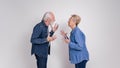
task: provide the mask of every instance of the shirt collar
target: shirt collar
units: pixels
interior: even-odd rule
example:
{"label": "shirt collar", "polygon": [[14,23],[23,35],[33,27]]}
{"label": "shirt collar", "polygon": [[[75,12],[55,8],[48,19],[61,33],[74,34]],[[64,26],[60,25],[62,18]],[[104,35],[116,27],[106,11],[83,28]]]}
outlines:
{"label": "shirt collar", "polygon": [[73,29],[72,29],[71,33],[75,33],[74,32],[78,27],[77,26]]}

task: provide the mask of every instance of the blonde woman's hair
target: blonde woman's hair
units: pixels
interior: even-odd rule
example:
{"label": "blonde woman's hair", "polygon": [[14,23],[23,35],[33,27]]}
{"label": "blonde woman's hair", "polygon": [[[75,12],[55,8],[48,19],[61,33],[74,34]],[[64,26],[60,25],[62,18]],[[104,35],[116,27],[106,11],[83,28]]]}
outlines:
{"label": "blonde woman's hair", "polygon": [[72,19],[76,24],[76,26],[80,23],[81,19],[80,16],[79,16],[75,14],[74,13],[71,17]]}

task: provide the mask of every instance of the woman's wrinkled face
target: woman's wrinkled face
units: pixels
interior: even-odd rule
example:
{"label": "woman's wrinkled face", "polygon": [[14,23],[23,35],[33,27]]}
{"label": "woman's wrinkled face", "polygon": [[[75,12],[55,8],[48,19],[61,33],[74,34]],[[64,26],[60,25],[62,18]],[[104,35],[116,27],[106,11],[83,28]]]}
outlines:
{"label": "woman's wrinkled face", "polygon": [[72,27],[74,24],[75,26],[75,24],[72,19],[72,18],[73,17],[69,18],[68,25],[70,27]]}

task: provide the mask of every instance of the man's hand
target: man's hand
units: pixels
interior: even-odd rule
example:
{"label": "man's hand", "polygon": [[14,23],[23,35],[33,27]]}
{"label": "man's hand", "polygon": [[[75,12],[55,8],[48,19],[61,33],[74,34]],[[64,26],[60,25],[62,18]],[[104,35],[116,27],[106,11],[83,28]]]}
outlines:
{"label": "man's hand", "polygon": [[56,39],[58,37],[54,36],[51,36],[53,37],[48,36],[47,39],[48,42],[50,42]]}
{"label": "man's hand", "polygon": [[53,33],[54,32],[58,29],[58,24],[55,24],[53,28],[52,26]]}

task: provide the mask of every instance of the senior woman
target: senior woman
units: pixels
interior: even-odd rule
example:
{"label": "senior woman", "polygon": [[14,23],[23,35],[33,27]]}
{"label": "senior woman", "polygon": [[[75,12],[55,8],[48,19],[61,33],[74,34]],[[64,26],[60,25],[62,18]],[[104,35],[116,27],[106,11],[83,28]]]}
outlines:
{"label": "senior woman", "polygon": [[62,29],[61,31],[61,35],[64,37],[64,41],[68,44],[69,48],[69,59],[72,64],[75,64],[75,68],[85,68],[86,66],[86,64],[89,59],[89,54],[87,48],[86,49],[85,37],[84,33],[79,29],[81,28],[78,28],[78,24],[80,23],[81,19],[79,16],[74,14],[75,15],[73,15],[69,18],[68,25],[72,30],[70,34],[70,40],[67,36],[67,32],[66,34]]}

